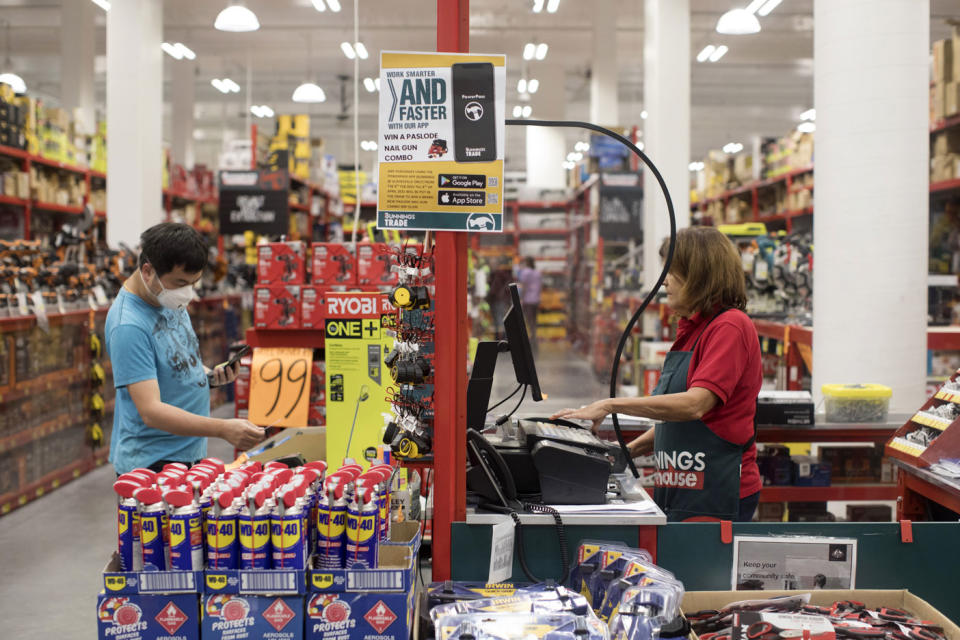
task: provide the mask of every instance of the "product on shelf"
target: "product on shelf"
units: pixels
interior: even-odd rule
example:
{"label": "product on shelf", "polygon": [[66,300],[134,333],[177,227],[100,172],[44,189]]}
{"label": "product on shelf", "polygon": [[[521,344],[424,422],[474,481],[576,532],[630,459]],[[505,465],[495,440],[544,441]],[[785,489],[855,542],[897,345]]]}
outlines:
{"label": "product on shelf", "polygon": [[311,272],[312,276],[311,282],[316,285],[339,286],[350,286],[356,284],[357,271],[356,256],[351,245],[338,243],[314,243],[311,248],[312,252]]}
{"label": "product on shelf", "polygon": [[821,388],[824,395],[827,422],[841,422],[845,423],[868,422],[886,422],[892,390],[887,386],[872,384],[826,384]]}
{"label": "product on shelf", "polygon": [[301,298],[301,285],[284,285],[257,286],[254,290],[254,324],[256,328],[275,329],[295,329],[300,328]]}
{"label": "product on shelf", "polygon": [[259,285],[278,284],[303,284],[305,280],[305,257],[306,253],[304,243],[296,241],[266,243],[258,245],[257,280]]}

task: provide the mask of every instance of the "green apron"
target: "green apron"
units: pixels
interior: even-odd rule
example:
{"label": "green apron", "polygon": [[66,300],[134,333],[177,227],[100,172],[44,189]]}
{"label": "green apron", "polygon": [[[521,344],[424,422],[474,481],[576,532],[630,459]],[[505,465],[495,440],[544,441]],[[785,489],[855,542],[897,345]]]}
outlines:
{"label": "green apron", "polygon": [[[699,516],[736,521],[739,512],[740,470],[743,453],[751,447],[755,440],[755,434],[743,445],[733,443],[718,437],[701,419],[681,422],[664,422],[656,425],[654,451],[657,468],[654,500],[667,516],[668,521],[680,521]],[[680,393],[687,390],[688,371],[693,352],[707,326],[727,309],[719,312],[707,322],[690,351],[672,351],[667,353],[660,379],[651,395],[662,395]]]}

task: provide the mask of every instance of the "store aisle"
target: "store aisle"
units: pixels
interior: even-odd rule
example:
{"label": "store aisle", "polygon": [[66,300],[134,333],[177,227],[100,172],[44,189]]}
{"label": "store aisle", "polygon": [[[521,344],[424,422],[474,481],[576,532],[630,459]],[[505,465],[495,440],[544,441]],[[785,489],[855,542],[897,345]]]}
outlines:
{"label": "store aisle", "polygon": [[[65,640],[86,640],[96,636],[96,597],[102,586],[101,573],[111,553],[116,547],[116,498],[112,489],[115,473],[112,466],[108,464],[5,516],[0,519],[0,617],[4,622],[4,637],[26,638],[43,636]],[[232,449],[225,441],[211,440],[208,449],[209,455],[227,459],[232,458]],[[231,403],[213,413],[218,417],[232,417],[233,408]]]}
{"label": "store aisle", "polygon": [[[541,342],[535,361],[541,389],[546,398],[540,403],[531,402],[529,393],[518,411],[518,415],[535,416],[548,416],[562,408],[577,407],[608,396],[608,387],[598,381],[585,357],[564,342]],[[515,389],[516,383],[510,354],[500,354],[491,395],[491,405],[506,397]],[[496,415],[510,412],[519,400],[519,394],[494,411]]]}

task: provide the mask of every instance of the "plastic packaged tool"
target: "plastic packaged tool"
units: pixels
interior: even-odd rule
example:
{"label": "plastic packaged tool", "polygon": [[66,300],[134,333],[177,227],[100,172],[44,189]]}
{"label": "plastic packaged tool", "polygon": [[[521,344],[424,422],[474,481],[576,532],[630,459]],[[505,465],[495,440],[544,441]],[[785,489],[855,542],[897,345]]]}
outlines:
{"label": "plastic packaged tool", "polygon": [[668,571],[656,565],[631,560],[624,570],[622,576],[608,586],[603,602],[596,610],[599,617],[607,622],[614,612],[626,602],[641,599],[648,608],[656,605],[649,615],[657,615],[658,626],[667,623],[675,617],[684,593],[683,584]]}
{"label": "plastic packaged tool", "polygon": [[430,610],[442,605],[457,602],[499,597],[512,597],[519,590],[530,585],[526,584],[462,582],[449,580],[444,582],[431,583],[427,589],[427,602]]}
{"label": "plastic packaged tool", "polygon": [[584,597],[562,586],[534,585],[516,591],[513,595],[460,601],[435,607],[429,614],[436,626],[439,620],[451,615],[482,614],[492,615],[507,614],[544,614],[552,612],[567,612],[576,615],[593,615],[591,608]]}
{"label": "plastic packaged tool", "polygon": [[512,614],[467,614],[446,616],[438,624],[436,628],[437,637],[447,640],[610,640],[610,635],[606,625],[592,615],[580,616],[570,613],[562,613],[531,615],[527,613],[516,613]]}

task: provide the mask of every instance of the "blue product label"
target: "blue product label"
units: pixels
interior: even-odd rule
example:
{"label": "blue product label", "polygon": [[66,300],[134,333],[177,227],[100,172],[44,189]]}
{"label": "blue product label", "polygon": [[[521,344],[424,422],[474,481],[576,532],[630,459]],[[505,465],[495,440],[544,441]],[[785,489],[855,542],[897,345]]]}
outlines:
{"label": "blue product label", "polygon": [[141,537],[144,569],[152,568],[161,571],[166,570],[163,519],[160,514],[141,514]]}
{"label": "blue product label", "polygon": [[209,568],[222,569],[234,569],[238,568],[239,561],[237,527],[236,517],[218,518],[212,515],[208,518],[207,527],[207,564]]}
{"label": "blue product label", "polygon": [[272,557],[271,522],[267,516],[242,516],[239,520],[239,537],[241,553],[241,569],[270,569]]}
{"label": "blue product label", "polygon": [[272,518],[271,527],[272,556],[273,568],[306,569],[306,559],[304,554],[302,519],[298,513],[293,515],[286,515],[282,518]]}

